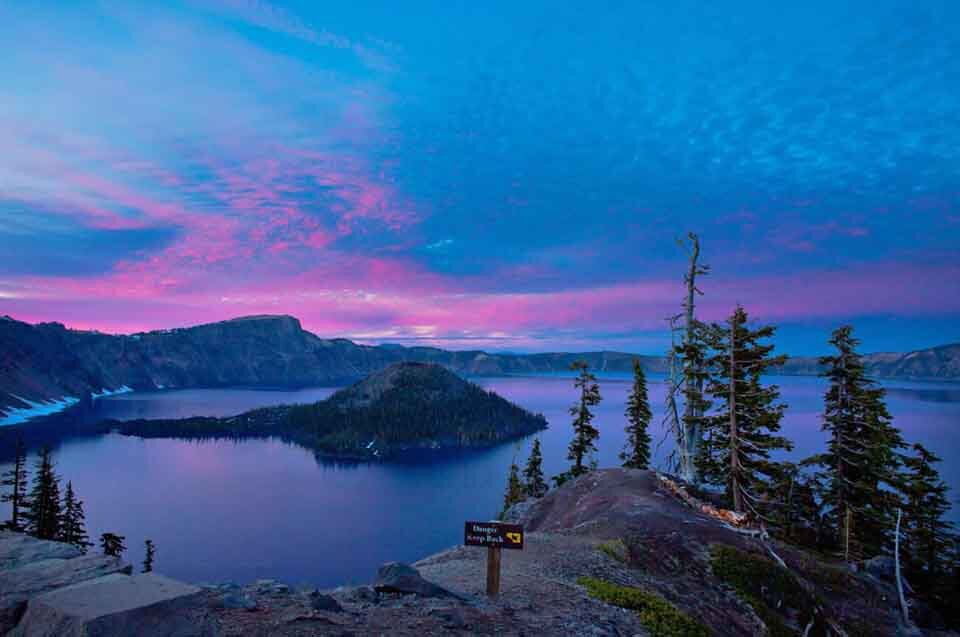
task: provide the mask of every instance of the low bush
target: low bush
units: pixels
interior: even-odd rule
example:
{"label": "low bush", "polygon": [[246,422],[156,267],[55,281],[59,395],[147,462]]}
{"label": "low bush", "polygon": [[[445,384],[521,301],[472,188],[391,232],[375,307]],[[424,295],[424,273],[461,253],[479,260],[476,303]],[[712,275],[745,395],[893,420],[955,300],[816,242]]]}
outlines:
{"label": "low bush", "polygon": [[580,577],[577,583],[586,588],[589,595],[604,602],[623,608],[636,611],[642,624],[648,629],[652,637],[708,637],[710,633],[706,626],[683,612],[657,594],[634,587],[623,586],[591,577]]}

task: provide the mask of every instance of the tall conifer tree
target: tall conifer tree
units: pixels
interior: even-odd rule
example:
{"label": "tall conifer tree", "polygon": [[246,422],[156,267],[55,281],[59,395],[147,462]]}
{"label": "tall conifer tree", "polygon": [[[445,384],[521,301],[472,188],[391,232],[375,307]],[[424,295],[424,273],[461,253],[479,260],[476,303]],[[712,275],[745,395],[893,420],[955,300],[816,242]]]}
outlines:
{"label": "tall conifer tree", "polygon": [[809,546],[819,546],[822,528],[820,503],[816,497],[820,490],[816,474],[802,472],[801,466],[790,462],[784,462],[779,467],[772,485],[772,491],[778,495],[778,503],[771,519],[786,539]]}
{"label": "tall conifer tree", "polygon": [[793,445],[785,438],[777,435],[786,406],[779,401],[779,386],[763,384],[763,376],[773,368],[783,365],[787,357],[771,355],[775,346],[764,342],[775,334],[772,325],[750,329],[746,311],[738,305],[724,326],[714,325],[711,330],[714,354],[708,364],[713,373],[706,390],[717,407],[716,412],[706,418],[705,439],[698,463],[704,482],[725,488],[726,501],[738,512],[748,512],[769,519],[773,509],[771,484],[779,477],[777,464],[770,459],[771,452],[781,449],[789,450]]}
{"label": "tall conifer tree", "polygon": [[85,553],[91,545],[85,527],[85,514],[83,508],[83,502],[77,498],[71,482],[67,482],[62,509],[58,540],[75,546]]}
{"label": "tall conifer tree", "polygon": [[952,546],[956,539],[952,530],[954,525],[943,518],[951,506],[947,496],[948,489],[934,465],[942,460],[920,444],[913,444],[914,456],[903,459],[907,470],[903,483],[905,526],[905,538],[908,573],[923,580],[939,576],[949,572]]}
{"label": "tall conifer tree", "polygon": [[589,464],[584,464],[584,459],[588,457],[590,453],[596,451],[595,443],[599,436],[599,431],[592,424],[594,415],[591,409],[600,403],[601,397],[596,378],[589,370],[588,364],[584,361],[577,361],[572,364],[571,369],[579,373],[575,381],[575,387],[581,392],[578,402],[569,409],[570,415],[575,418],[572,424],[574,431],[574,438],[570,444],[567,458],[574,463],[569,471],[570,477],[577,477],[589,471]]}
{"label": "tall conifer tree", "polygon": [[627,438],[625,448],[620,454],[622,465],[627,468],[646,469],[650,461],[650,450],[651,438],[648,432],[648,428],[652,415],[649,404],[646,380],[642,367],[638,359],[633,359],[634,383],[628,399],[625,413],[628,423],[626,428]]}
{"label": "tall conifer tree", "polygon": [[3,474],[0,484],[8,489],[0,498],[1,502],[9,502],[11,507],[11,516],[7,524],[9,528],[16,531],[24,529],[28,505],[26,492],[28,480],[26,462],[26,449],[22,439],[18,439],[15,450],[14,466]]}
{"label": "tall conifer tree", "polygon": [[843,326],[833,332],[830,342],[837,350],[834,355],[822,357],[819,363],[827,368],[823,374],[828,380],[829,386],[825,396],[823,428],[829,435],[828,451],[813,459],[825,472],[823,500],[826,525],[842,549],[846,559],[853,559],[859,554],[876,554],[890,544],[897,502],[892,490],[898,486],[900,462],[897,449],[904,446],[900,433],[893,425],[884,402],[884,390],[867,378],[861,355],[856,351],[859,341],[852,335],[852,326]]}
{"label": "tall conifer tree", "polygon": [[548,492],[548,486],[544,479],[542,468],[542,454],[541,450],[540,439],[536,438],[533,443],[530,455],[523,472],[524,480],[524,490],[527,496],[535,498],[543,497]]}
{"label": "tall conifer tree", "polygon": [[508,509],[513,505],[524,500],[526,497],[523,484],[520,479],[520,472],[515,460],[511,465],[508,477],[507,486],[505,490],[501,518],[505,515]]}
{"label": "tall conifer tree", "polygon": [[37,462],[33,485],[29,499],[30,503],[27,515],[27,532],[41,539],[54,540],[59,536],[61,517],[59,478],[56,474],[51,449],[45,448],[41,451]]}

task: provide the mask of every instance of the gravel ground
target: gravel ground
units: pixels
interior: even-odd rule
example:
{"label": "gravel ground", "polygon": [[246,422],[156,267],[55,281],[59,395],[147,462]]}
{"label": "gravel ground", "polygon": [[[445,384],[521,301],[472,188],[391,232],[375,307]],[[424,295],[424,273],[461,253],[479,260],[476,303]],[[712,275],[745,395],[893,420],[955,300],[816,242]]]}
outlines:
{"label": "gravel ground", "polygon": [[647,635],[634,613],[592,600],[574,582],[581,575],[591,575],[628,583],[634,582],[618,562],[595,549],[595,543],[584,538],[530,533],[526,538],[524,551],[503,551],[501,593],[494,601],[485,596],[486,549],[459,547],[430,557],[414,565],[425,578],[456,594],[462,599],[377,595],[369,587],[341,588],[326,592],[343,606],[343,612],[312,611],[308,591],[293,591],[282,585],[263,583],[240,588],[241,594],[258,605],[252,610],[221,608],[225,589],[210,589],[211,606],[216,606],[224,637],[256,636],[361,635],[576,635],[617,636]]}

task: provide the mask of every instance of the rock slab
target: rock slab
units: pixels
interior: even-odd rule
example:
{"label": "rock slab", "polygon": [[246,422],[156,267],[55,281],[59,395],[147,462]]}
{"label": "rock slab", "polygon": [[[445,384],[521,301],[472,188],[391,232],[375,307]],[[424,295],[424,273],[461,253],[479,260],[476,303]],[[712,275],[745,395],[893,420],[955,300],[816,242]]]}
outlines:
{"label": "rock slab", "polygon": [[0,570],[0,635],[15,625],[28,599],[77,583],[127,571],[129,567],[123,564],[119,558],[96,555],[83,555],[66,559],[57,557],[42,559],[7,570]]}
{"label": "rock slab", "polygon": [[53,558],[68,559],[81,556],[82,552],[74,546],[64,543],[37,539],[22,533],[7,531],[0,531],[0,571],[8,570],[40,560]]}
{"label": "rock slab", "polygon": [[97,635],[151,637],[214,637],[217,633],[215,624],[208,614],[202,589],[152,573],[131,576],[116,574],[52,591],[29,599],[25,614],[15,629],[9,633],[9,637],[86,637]]}

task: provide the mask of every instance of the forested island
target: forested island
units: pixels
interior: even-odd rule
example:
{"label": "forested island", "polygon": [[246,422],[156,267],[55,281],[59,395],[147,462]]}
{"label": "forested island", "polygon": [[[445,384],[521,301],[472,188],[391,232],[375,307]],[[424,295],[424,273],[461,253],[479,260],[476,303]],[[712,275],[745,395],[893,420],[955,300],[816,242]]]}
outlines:
{"label": "forested island", "polygon": [[548,423],[542,415],[534,414],[475,384],[464,380],[439,365],[422,363],[397,363],[333,394],[325,400],[310,404],[265,407],[227,418],[200,417],[176,420],[141,420],[103,423],[103,428],[124,434],[149,438],[170,437],[201,438],[224,437],[278,437],[295,442],[325,455],[361,459],[382,459],[411,448],[479,447],[521,437],[546,428]]}

